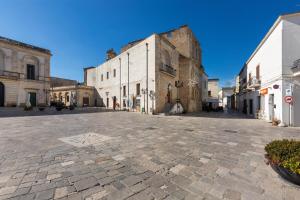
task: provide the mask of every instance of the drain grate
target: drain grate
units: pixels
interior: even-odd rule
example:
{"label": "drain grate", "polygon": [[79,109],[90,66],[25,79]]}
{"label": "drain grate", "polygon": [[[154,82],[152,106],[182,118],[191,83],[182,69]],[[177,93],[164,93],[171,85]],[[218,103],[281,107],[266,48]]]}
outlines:
{"label": "drain grate", "polygon": [[191,129],[184,129],[184,131],[193,132],[195,130]]}
{"label": "drain grate", "polygon": [[237,133],[239,131],[231,130],[223,130],[226,132],[233,133]]}

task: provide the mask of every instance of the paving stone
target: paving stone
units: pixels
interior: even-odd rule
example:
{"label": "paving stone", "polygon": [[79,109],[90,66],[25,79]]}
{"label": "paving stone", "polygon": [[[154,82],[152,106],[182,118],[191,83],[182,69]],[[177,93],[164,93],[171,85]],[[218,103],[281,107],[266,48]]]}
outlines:
{"label": "paving stone", "polygon": [[61,163],[61,164],[63,167],[68,166],[74,164],[74,161],[69,161],[65,162]]}
{"label": "paving stone", "polygon": [[0,196],[3,195],[10,194],[16,191],[17,187],[15,186],[10,186],[6,187],[0,188]]}
{"label": "paving stone", "polygon": [[69,192],[68,191],[68,187],[63,187],[55,189],[54,199],[57,199],[67,196]]}
{"label": "paving stone", "polygon": [[109,177],[104,177],[106,178],[99,179],[98,181],[101,186],[104,186],[111,183],[115,181],[113,178]]}
{"label": "paving stone", "polygon": [[52,199],[54,196],[54,189],[48,189],[50,190],[45,190],[37,193],[36,198],[36,200],[45,200]]}
{"label": "paving stone", "polygon": [[60,178],[62,175],[63,174],[49,174],[51,175],[47,175],[47,180],[51,180],[50,181],[54,179]]}
{"label": "paving stone", "polygon": [[93,200],[100,199],[108,195],[107,191],[103,190],[104,191],[101,191],[92,195],[91,196],[86,198],[86,200]]}
{"label": "paving stone", "polygon": [[[11,197],[17,200],[22,198],[39,199],[36,195],[40,195],[48,190],[53,191],[52,196],[61,194],[61,200],[67,199],[96,198],[101,196],[106,190],[107,196],[102,197],[103,200],[129,198],[126,200],[135,200],[160,198],[171,199],[221,199],[230,198],[255,200],[266,199],[279,200],[283,199],[296,200],[300,193],[299,188],[291,187],[280,179],[274,171],[264,163],[264,145],[275,139],[282,138],[297,138],[300,130],[292,128],[279,129],[259,120],[243,119],[238,114],[214,113],[208,113],[192,114],[188,117],[182,116],[152,116],[121,112],[106,113],[90,113],[82,115],[56,115],[15,118],[1,118],[0,123],[2,129],[1,148],[6,151],[0,151],[0,190],[13,185],[17,187],[15,191],[8,194],[0,195],[0,199],[7,199]],[[91,131],[112,138],[100,144],[81,147],[77,147],[58,141],[58,138],[66,138],[72,136],[83,135]],[[91,186],[79,192],[75,189],[74,184],[94,176],[97,181],[97,185]],[[18,137],[24,145],[16,144],[12,137]],[[241,194],[236,196],[228,191],[228,189]],[[234,133],[225,132],[224,130],[239,130]],[[18,195],[27,192],[28,188],[31,188],[28,194]],[[36,119],[41,119],[40,123],[36,123]],[[66,187],[65,195],[63,189],[55,190]],[[36,139],[32,146],[32,138]]]}
{"label": "paving stone", "polygon": [[130,176],[121,181],[124,185],[128,186],[128,187],[136,184],[142,181],[143,179],[140,177],[132,175],[133,176]]}
{"label": "paving stone", "polygon": [[99,184],[96,178],[94,177],[88,177],[90,178],[83,179],[79,181],[74,183],[74,185],[77,191],[81,191],[94,186]]}
{"label": "paving stone", "polygon": [[29,193],[29,192],[31,188],[29,187],[25,188],[18,188],[12,195],[11,193],[11,197],[17,196],[24,195],[28,193]]}
{"label": "paving stone", "polygon": [[227,189],[224,194],[223,197],[224,199],[235,200],[240,200],[241,198],[241,194],[240,192],[229,189]]}

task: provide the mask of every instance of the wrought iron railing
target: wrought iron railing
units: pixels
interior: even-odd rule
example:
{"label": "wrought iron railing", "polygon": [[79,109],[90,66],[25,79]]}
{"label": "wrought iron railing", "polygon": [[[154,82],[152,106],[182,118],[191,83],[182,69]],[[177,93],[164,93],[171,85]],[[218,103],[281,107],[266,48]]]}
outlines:
{"label": "wrought iron railing", "polygon": [[261,85],[261,82],[260,77],[251,77],[251,79],[249,79],[248,84],[249,87],[257,87]]}
{"label": "wrought iron railing", "polygon": [[173,68],[173,67],[162,63],[160,66],[160,71],[162,71],[167,73],[173,76],[176,76],[176,69]]}

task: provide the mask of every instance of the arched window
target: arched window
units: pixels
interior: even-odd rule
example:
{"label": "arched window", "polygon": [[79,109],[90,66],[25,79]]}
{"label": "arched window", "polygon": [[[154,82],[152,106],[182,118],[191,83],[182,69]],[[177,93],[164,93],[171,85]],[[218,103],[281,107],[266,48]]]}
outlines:
{"label": "arched window", "polygon": [[5,56],[3,52],[0,50],[0,71],[4,71],[5,60]]}

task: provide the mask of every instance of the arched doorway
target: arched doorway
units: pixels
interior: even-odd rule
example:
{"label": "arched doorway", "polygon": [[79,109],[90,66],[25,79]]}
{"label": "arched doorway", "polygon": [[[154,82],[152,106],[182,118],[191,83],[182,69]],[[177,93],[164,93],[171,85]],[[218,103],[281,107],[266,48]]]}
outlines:
{"label": "arched doorway", "polygon": [[0,107],[3,107],[4,106],[5,96],[5,87],[3,83],[1,81],[0,83]]}

